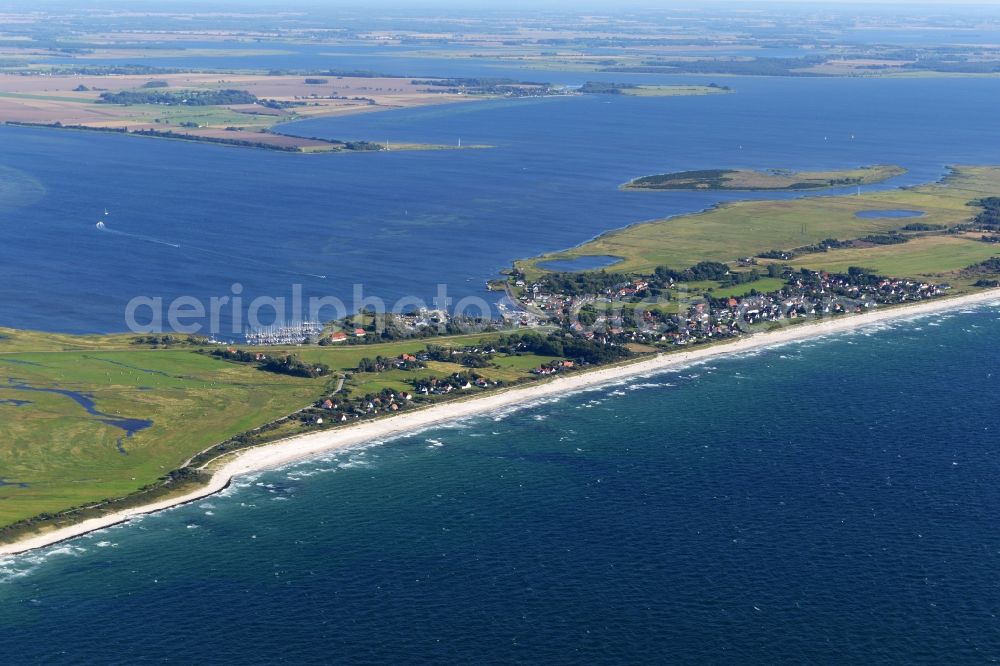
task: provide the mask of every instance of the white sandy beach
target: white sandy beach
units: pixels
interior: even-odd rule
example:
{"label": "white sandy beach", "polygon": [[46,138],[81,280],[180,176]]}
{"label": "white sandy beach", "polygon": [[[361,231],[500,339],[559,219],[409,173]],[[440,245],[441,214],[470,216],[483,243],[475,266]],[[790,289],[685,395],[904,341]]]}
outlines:
{"label": "white sandy beach", "polygon": [[560,396],[579,390],[668,369],[713,357],[750,351],[759,348],[847,331],[890,320],[949,310],[1000,300],[1000,289],[992,289],[970,295],[934,300],[917,304],[788,327],[686,352],[662,354],[635,362],[556,378],[542,383],[493,392],[464,400],[450,402],[341,428],[294,437],[247,450],[237,454],[215,472],[209,484],[189,494],[93,519],[28,538],[14,544],[0,545],[0,555],[9,555],[39,548],[126,521],[136,516],[160,511],[203,498],[226,488],[234,477],[277,467],[334,450],[370,443],[442,423],[493,411],[547,397]]}

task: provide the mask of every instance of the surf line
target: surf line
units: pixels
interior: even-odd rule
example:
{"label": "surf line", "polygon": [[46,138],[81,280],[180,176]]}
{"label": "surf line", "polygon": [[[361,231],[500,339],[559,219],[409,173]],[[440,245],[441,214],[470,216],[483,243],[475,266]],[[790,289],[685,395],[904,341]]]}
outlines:
{"label": "surf line", "polygon": [[[260,260],[233,254],[225,253],[194,246],[184,246],[185,250],[199,252],[245,263],[254,264],[265,267],[274,272],[297,276],[302,276],[327,280],[327,275],[309,273],[276,268],[270,263]],[[164,245],[177,249],[181,249],[181,245],[176,243],[140,234],[125,232],[110,228],[102,219],[95,224],[97,230],[141,241]]]}

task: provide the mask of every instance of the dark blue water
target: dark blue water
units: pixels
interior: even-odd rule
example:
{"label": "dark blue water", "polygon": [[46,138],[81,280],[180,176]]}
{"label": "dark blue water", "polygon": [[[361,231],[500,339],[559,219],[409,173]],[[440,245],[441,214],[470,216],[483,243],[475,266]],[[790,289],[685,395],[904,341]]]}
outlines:
{"label": "dark blue water", "polygon": [[[949,163],[993,163],[1000,145],[993,110],[1000,98],[997,86],[989,79],[855,80],[739,79],[734,95],[689,98],[579,97],[478,103],[302,122],[285,127],[286,131],[344,138],[495,145],[488,150],[348,155],[291,155],[92,133],[0,127],[0,164],[18,192],[0,200],[0,325],[71,331],[123,330],[125,306],[132,297],[231,296],[231,284],[240,282],[246,302],[257,295],[290,296],[292,283],[301,282],[305,296],[338,296],[351,305],[354,283],[391,303],[406,294],[429,300],[445,282],[453,299],[485,295],[484,282],[514,259],[576,245],[602,232],[660,216],[695,211],[725,200],[795,194],[700,192],[621,192],[617,186],[640,174],[720,167],[824,169],[897,162],[911,171],[881,187],[920,183],[940,177]],[[107,206],[106,225],[118,234],[95,229]]]}
{"label": "dark blue water", "polygon": [[22,663],[431,663],[987,663],[1000,658],[1000,585],[995,574],[1000,563],[1000,414],[994,404],[1000,385],[1000,303],[978,312],[941,316],[705,364],[413,435],[384,445],[327,457],[244,480],[221,496],[0,564],[0,652]]}
{"label": "dark blue water", "polygon": [[922,217],[926,214],[921,211],[913,210],[895,209],[897,210],[876,210],[860,211],[854,214],[856,217],[866,219],[904,218]]}

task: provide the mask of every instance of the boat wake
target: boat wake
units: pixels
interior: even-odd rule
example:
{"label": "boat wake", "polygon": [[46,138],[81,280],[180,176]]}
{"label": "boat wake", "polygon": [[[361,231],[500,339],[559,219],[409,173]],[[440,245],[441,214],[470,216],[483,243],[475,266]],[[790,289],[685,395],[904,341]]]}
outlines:
{"label": "boat wake", "polygon": [[179,249],[181,246],[178,244],[162,240],[147,236],[125,232],[113,229],[109,227],[102,221],[98,221],[96,227],[99,231],[103,231],[109,233],[134,239],[168,246]]}
{"label": "boat wake", "polygon": [[[185,251],[192,251],[223,258],[229,260],[251,265],[265,267],[272,272],[281,273],[296,276],[327,280],[327,275],[302,272],[276,268],[270,262],[194,246],[184,246]],[[96,229],[100,231],[145,242],[163,245],[177,249],[182,249],[180,244],[140,234],[131,233],[113,229],[102,220],[96,223]]]}

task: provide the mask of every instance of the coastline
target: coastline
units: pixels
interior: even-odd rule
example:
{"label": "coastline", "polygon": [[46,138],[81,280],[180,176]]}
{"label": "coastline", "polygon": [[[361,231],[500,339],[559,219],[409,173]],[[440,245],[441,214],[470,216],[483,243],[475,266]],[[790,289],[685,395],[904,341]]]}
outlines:
{"label": "coastline", "polygon": [[41,548],[128,521],[135,517],[168,509],[202,499],[226,489],[234,477],[271,469],[328,452],[352,447],[430,427],[446,422],[478,415],[552,396],[559,396],[641,375],[662,371],[715,357],[741,353],[780,344],[849,331],[887,321],[951,310],[1000,300],[1000,287],[972,294],[940,298],[915,304],[786,327],[688,351],[665,353],[616,366],[602,367],[536,384],[514,387],[463,400],[444,403],[402,414],[333,430],[296,436],[236,453],[233,458],[215,470],[209,483],[188,494],[125,510],[40,534],[27,537],[17,542],[0,545],[0,556],[14,555]]}

